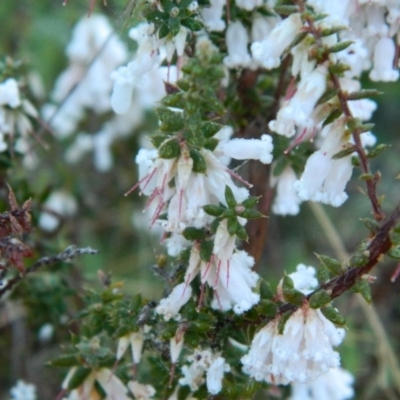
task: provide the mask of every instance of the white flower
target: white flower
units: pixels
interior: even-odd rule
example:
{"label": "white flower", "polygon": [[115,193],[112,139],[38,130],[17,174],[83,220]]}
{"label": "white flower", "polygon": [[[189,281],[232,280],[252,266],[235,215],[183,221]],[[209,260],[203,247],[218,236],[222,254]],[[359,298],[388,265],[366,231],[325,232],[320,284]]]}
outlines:
{"label": "white flower", "polygon": [[345,333],[343,329],[337,328],[334,324],[324,317],[320,310],[314,310],[306,307],[300,308],[291,315],[285,325],[283,333],[279,334],[278,328],[279,318],[272,321],[260,330],[254,337],[249,353],[242,358],[243,371],[258,381],[266,381],[273,384],[304,383],[310,382],[323,373],[328,372],[330,368],[337,368],[340,364],[339,354],[333,350],[333,346],[337,346],[342,340]]}
{"label": "white flower", "polygon": [[[39,221],[39,226],[44,230],[51,232],[57,229],[60,223],[60,217],[70,217],[74,215],[77,211],[77,204],[75,198],[70,194],[62,190],[54,191],[48,198],[44,204],[45,210],[40,214]],[[53,213],[57,215],[51,214]]]}
{"label": "white flower", "polygon": [[373,68],[370,73],[370,79],[374,81],[382,81],[386,82],[391,81],[396,81],[399,76],[399,71],[393,68],[394,60],[395,59],[396,47],[394,41],[390,38],[384,37],[379,40],[376,44],[374,50],[374,63]]}
{"label": "white flower", "polygon": [[141,359],[143,345],[144,343],[144,338],[143,329],[141,329],[137,332],[133,332],[126,335],[118,339],[118,343],[117,354],[116,356],[117,360],[120,360],[126,351],[129,346],[131,346],[132,356],[133,361],[135,364],[139,364]]}
{"label": "white flower", "polygon": [[260,42],[269,35],[269,34],[278,22],[281,20],[279,16],[270,16],[266,17],[258,14],[255,14],[252,21],[251,34],[251,40],[254,42]]}
{"label": "white flower", "polygon": [[261,0],[235,0],[236,5],[240,8],[242,8],[248,11],[250,11],[257,7],[261,6],[263,3],[263,1]]}
{"label": "white flower", "polygon": [[49,323],[46,323],[40,327],[38,334],[38,337],[40,341],[45,342],[49,341],[53,337],[55,329],[53,324]]}
{"label": "white flower", "polygon": [[163,315],[165,321],[172,319],[179,320],[180,317],[179,312],[182,306],[188,302],[191,297],[192,291],[191,286],[186,283],[180,283],[175,287],[167,298],[162,299],[156,309],[156,313]]}
{"label": "white flower", "polygon": [[297,195],[293,185],[297,178],[292,168],[287,166],[282,173],[278,177],[272,176],[271,179],[271,183],[272,187],[276,187],[276,195],[272,206],[272,210],[275,214],[280,215],[297,215],[300,210],[300,205],[301,201]]}
{"label": "white flower", "polygon": [[263,134],[260,139],[249,139],[235,138],[225,142],[221,142],[216,149],[216,152],[220,151],[224,155],[239,160],[253,159],[258,160],[265,164],[268,164],[272,162],[272,155],[273,147],[271,135]]}
{"label": "white flower", "polygon": [[354,390],[352,386],[354,378],[349,372],[339,367],[331,369],[326,373],[321,375],[313,381],[306,384],[296,383],[291,385],[292,392],[290,398],[287,400],[346,400],[352,398],[354,395]]}
{"label": "white flower", "polygon": [[130,108],[132,101],[133,88],[143,79],[144,75],[150,71],[153,67],[158,65],[159,58],[156,52],[151,53],[145,53],[138,56],[126,66],[120,67],[110,75],[114,82],[111,98],[111,105],[115,113],[120,114],[125,114]]}
{"label": "white flower", "polygon": [[190,386],[191,390],[196,391],[205,382],[204,375],[206,372],[206,382],[208,393],[215,394],[219,393],[222,388],[222,381],[224,373],[230,371],[230,366],[225,361],[225,359],[218,354],[213,354],[210,349],[200,350],[202,349],[196,349],[193,354],[187,357],[187,361],[191,362],[190,366],[183,366],[182,369],[183,377],[178,381],[181,386],[187,385]]}
{"label": "white flower", "polygon": [[222,380],[225,372],[230,372],[230,366],[225,361],[224,357],[216,357],[212,362],[207,371],[206,376],[206,383],[208,392],[214,395],[218,394],[222,389]]}
{"label": "white flower", "polygon": [[[100,368],[102,369],[92,371],[77,389],[72,390],[66,400],[94,400],[98,399],[98,393],[94,386],[96,381],[106,393],[107,399],[129,400],[127,387],[123,383],[112,371],[106,368]],[[76,366],[69,371],[69,372],[64,380],[62,387],[67,389],[69,381],[73,376],[76,370]]]}
{"label": "white flower", "polygon": [[351,155],[338,159],[332,159],[333,156],[343,149],[343,146],[349,141],[344,138],[344,119],[336,121],[332,124],[326,126],[322,132],[322,136],[326,136],[321,149],[312,154],[307,161],[304,171],[300,180],[296,181],[294,185],[300,199],[304,200],[308,200],[330,204],[335,207],[341,206],[348,197],[344,190],[347,183],[351,177],[352,171]]}
{"label": "white flower", "polygon": [[206,28],[210,31],[219,31],[217,32],[223,31],[225,27],[225,23],[223,19],[222,20],[223,8],[226,4],[225,0],[210,0],[210,7],[203,8],[201,12],[202,17]]}
{"label": "white flower", "polygon": [[12,108],[16,108],[20,106],[21,102],[19,90],[17,81],[13,78],[9,78],[0,84],[0,106],[6,105]]}
{"label": "white flower", "polygon": [[327,68],[321,65],[316,68],[308,75],[302,77],[297,90],[293,97],[285,102],[283,106],[279,111],[275,120],[271,121],[269,124],[269,128],[276,133],[289,137],[293,136],[296,131],[295,126],[309,129],[314,126],[314,122],[311,116],[317,102],[324,92],[326,88],[327,72]]}
{"label": "white flower", "polygon": [[280,64],[280,57],[284,50],[291,44],[295,37],[300,31],[302,24],[300,14],[296,13],[297,14],[292,14],[287,18],[278,23],[273,29],[268,36],[261,41],[254,42],[251,47],[252,54],[255,60],[259,61],[262,66],[268,69],[272,69],[278,67]]}
{"label": "white flower", "polygon": [[67,69],[60,75],[55,84],[52,96],[53,101],[61,105],[57,107],[50,104],[45,105],[43,112],[46,119],[58,136],[65,137],[73,133],[80,120],[84,117],[86,108],[100,114],[111,110],[110,95],[112,87],[111,72],[125,60],[127,56],[125,45],[113,34],[113,30],[105,15],[93,15],[89,18],[82,18],[74,28],[71,40],[67,47],[66,52],[70,63]]}
{"label": "white flower", "polygon": [[250,64],[251,60],[250,55],[248,51],[248,45],[249,39],[247,31],[243,24],[239,21],[234,21],[236,22],[231,23],[226,31],[226,43],[228,50],[228,56],[224,58],[224,64],[229,68],[246,67]]}
{"label": "white flower", "polygon": [[303,265],[305,264],[300,264],[296,266],[296,271],[288,275],[293,281],[294,287],[298,290],[305,294],[307,294],[318,285],[318,281],[315,277],[316,271],[314,267]]}
{"label": "white flower", "polygon": [[26,383],[22,380],[18,380],[16,385],[10,389],[10,393],[12,397],[12,400],[36,400],[36,389],[35,385],[27,383]]}
{"label": "white flower", "polygon": [[223,262],[219,261],[214,268],[209,268],[209,273],[206,275],[208,284],[214,289],[214,298],[211,304],[212,308],[225,311],[232,309],[237,314],[241,314],[246,311],[259,302],[261,296],[253,291],[259,279],[258,274],[251,270],[255,260],[244,251],[236,251],[227,262]]}
{"label": "white flower", "polygon": [[176,363],[178,359],[184,344],[183,335],[180,337],[178,339],[176,334],[174,337],[170,338],[170,355],[171,361],[174,365]]}
{"label": "white flower", "polygon": [[147,400],[151,398],[155,395],[156,391],[153,386],[149,385],[140,384],[139,382],[135,381],[131,381],[127,384],[130,390],[134,396],[135,399],[142,400]]}

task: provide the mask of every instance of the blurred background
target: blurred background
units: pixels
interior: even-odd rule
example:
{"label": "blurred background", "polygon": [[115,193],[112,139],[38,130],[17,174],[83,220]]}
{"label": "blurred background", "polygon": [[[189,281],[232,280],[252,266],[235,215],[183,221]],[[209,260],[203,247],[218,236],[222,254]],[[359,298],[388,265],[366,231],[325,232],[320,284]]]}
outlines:
{"label": "blurred background", "polygon": [[[76,124],[76,133],[63,137],[57,134],[42,115],[41,121],[33,121],[34,128],[28,153],[35,154],[36,161],[30,164],[16,154],[2,155],[0,178],[1,211],[8,210],[6,182],[13,188],[19,203],[32,198],[33,231],[29,240],[38,255],[56,254],[71,244],[99,249],[96,256],[83,256],[73,263],[43,269],[24,280],[9,298],[0,301],[0,399],[10,399],[8,391],[18,378],[36,384],[40,400],[54,399],[58,392],[63,375],[46,366],[46,362],[59,352],[59,343],[67,341],[73,326],[64,324],[81,306],[80,294],[85,287],[99,287],[98,270],[111,275],[113,280],[123,280],[126,293],[141,292],[144,297],[157,300],[162,297],[163,285],[152,269],[158,256],[163,253],[159,231],[149,230],[143,212],[144,202],[137,192],[123,196],[138,181],[134,158],[144,141],[142,133],[150,132],[155,123],[153,112],[147,110],[128,131],[113,139],[108,146],[113,161],[105,171],[96,164],[94,152],[88,151],[78,160],[69,163],[66,153],[71,146],[79,144],[78,134],[96,136],[104,123],[113,117],[110,109],[98,114],[90,108]],[[71,0],[63,7],[62,0],[40,1],[0,1],[0,56],[22,61],[21,73],[26,75],[26,91],[39,111],[51,102],[57,109],[61,102],[53,100],[56,80],[71,62],[65,52],[75,26],[81,18],[87,18],[90,8],[89,0]],[[348,330],[346,338],[340,349],[343,367],[355,374],[357,399],[396,399],[396,376],[377,336],[377,329],[366,316],[354,295],[346,294],[335,303],[346,319]],[[315,253],[335,256],[334,251],[309,204],[302,204],[300,215],[293,217],[278,217],[271,214],[268,223],[268,238],[258,272],[275,285],[284,271],[293,273],[298,263],[319,266]],[[392,146],[371,164],[373,171],[379,170],[383,176],[378,192],[385,197],[384,208],[388,215],[399,200],[400,152],[400,83],[372,84],[365,80],[365,87],[373,87],[386,93],[376,98],[378,108],[373,117],[374,131],[379,143],[387,143]],[[400,353],[400,280],[391,283],[391,277],[396,267],[396,260],[386,258],[373,272],[377,279],[372,286],[374,306],[392,347],[395,359]],[[322,206],[339,233],[347,251],[351,253],[368,234],[360,218],[370,217],[370,204],[362,192],[364,186],[356,169],[348,188],[349,200],[340,208]],[[106,16],[125,47],[125,62],[133,54],[134,44],[127,36],[127,31],[137,20],[137,9],[131,14],[130,6],[134,3],[123,0],[107,0],[107,6],[98,0],[93,5],[92,17],[100,13]],[[51,196],[57,193],[68,203],[63,209],[51,211]],[[49,209],[56,221],[46,221],[44,215]]]}

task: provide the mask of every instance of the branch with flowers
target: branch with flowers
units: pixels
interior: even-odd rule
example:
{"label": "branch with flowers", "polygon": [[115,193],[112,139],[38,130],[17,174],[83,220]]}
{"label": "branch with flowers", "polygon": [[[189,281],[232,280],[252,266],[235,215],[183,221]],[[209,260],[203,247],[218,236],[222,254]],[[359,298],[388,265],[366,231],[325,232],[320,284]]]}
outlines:
{"label": "branch with flowers", "polygon": [[[162,0],[138,3],[135,9],[140,17],[128,33],[137,48],[129,61],[125,46],[104,16],[93,14],[78,23],[66,51],[70,64],[57,81],[50,101],[42,106],[42,116],[56,140],[69,142],[61,156],[64,163],[79,165],[92,152],[94,168],[102,174],[118,167],[119,157],[112,158],[115,147],[136,132],[140,146],[136,156],[138,179],[125,194],[126,203],[138,194],[147,198],[144,210],[147,225],[165,248],[152,269],[165,286],[160,301],[151,301],[145,293],[126,295],[124,283],[100,272],[101,288],[82,290],[81,308],[68,318],[72,341],[48,364],[67,369],[57,399],[221,399],[286,398],[294,400],[330,398],[340,400],[354,397],[353,376],[342,367],[336,347],[344,340],[346,320],[331,302],[346,293],[359,292],[369,304],[373,301],[370,285],[375,281],[371,273],[385,256],[400,259],[400,206],[384,214],[383,199],[376,191],[382,175],[371,170],[370,160],[382,154],[388,146],[377,143],[370,120],[377,105],[371,98],[382,92],[362,88],[362,75],[368,72],[371,81],[395,82],[398,76],[395,38],[399,35],[400,5],[395,1],[343,0],[331,3],[317,0],[253,0],[219,1]],[[321,203],[335,208],[343,206],[349,196],[346,187],[357,167],[367,190],[353,196],[367,196],[373,217],[362,219],[368,231],[348,261],[318,254],[319,269],[299,263],[295,272],[287,273],[281,268],[276,289],[257,273],[270,238],[268,230],[276,215],[294,218],[303,202]],[[0,126],[3,136],[15,131],[14,117],[28,121],[38,113],[20,102],[17,80],[9,78],[0,84]],[[37,224],[45,230],[57,232],[63,219],[74,216],[78,208],[75,198],[60,191],[48,196]],[[42,258],[26,269],[22,259],[17,259],[17,273],[0,290],[0,294],[14,290],[27,273],[93,249],[68,249],[53,258]],[[82,133],[82,127],[94,114],[99,115],[97,132]],[[15,219],[16,205],[8,215],[11,232],[22,234]],[[41,163],[28,150],[22,163]],[[27,125],[16,135],[28,143]],[[25,203],[20,212],[27,213],[32,205]]]}

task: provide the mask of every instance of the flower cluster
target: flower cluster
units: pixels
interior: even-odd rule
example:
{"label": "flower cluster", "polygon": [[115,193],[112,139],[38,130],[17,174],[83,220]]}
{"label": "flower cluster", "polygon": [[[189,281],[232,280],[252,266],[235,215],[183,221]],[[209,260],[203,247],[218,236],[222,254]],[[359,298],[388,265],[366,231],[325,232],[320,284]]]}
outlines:
{"label": "flower cluster", "polygon": [[[330,369],[339,367],[340,363],[339,355],[332,347],[339,345],[344,337],[344,329],[338,328],[323,315],[321,311],[310,308],[309,303],[305,303],[298,309],[286,321],[282,332],[280,332],[280,321],[282,317],[277,317],[260,330],[254,337],[248,354],[242,357],[243,371],[258,381],[265,381],[275,384],[302,383],[312,382],[322,374],[327,373]],[[288,275],[293,280],[294,288],[304,293],[308,292],[317,283],[314,277],[315,269],[300,264],[295,273]]]}

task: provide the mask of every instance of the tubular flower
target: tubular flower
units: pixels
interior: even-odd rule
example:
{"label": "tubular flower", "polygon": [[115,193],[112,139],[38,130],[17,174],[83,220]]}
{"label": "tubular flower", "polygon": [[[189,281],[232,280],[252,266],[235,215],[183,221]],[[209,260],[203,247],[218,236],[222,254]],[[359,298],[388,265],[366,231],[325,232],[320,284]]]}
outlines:
{"label": "tubular flower", "polygon": [[343,329],[337,327],[327,319],[323,315],[319,310],[314,310],[307,307],[303,307],[294,312],[286,323],[282,335],[278,330],[279,318],[272,321],[255,335],[248,354],[242,357],[243,371],[258,381],[265,381],[275,384],[302,383],[310,382],[320,375],[329,371],[329,369],[338,367],[340,363],[339,354],[333,348],[341,343],[345,333]]}

